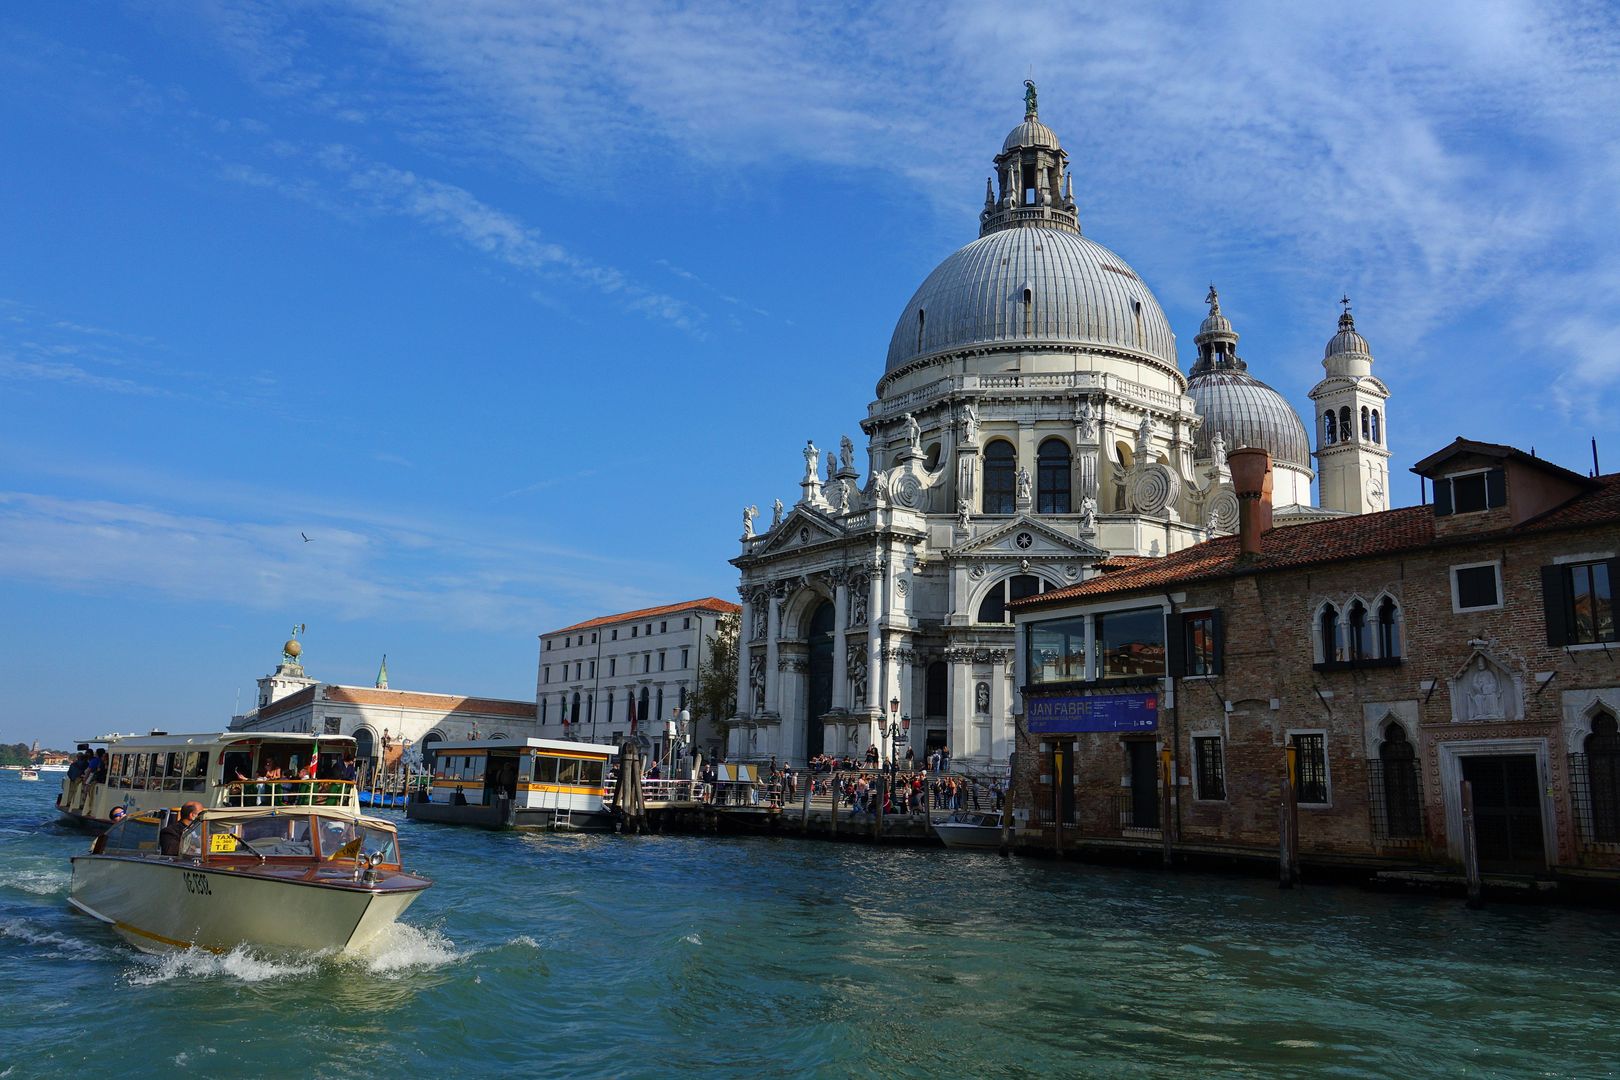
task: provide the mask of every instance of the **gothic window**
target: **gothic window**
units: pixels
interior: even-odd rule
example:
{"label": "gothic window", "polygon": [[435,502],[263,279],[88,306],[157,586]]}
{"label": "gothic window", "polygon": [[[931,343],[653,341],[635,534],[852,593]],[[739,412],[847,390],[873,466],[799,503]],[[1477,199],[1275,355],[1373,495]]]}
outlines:
{"label": "gothic window", "polygon": [[1360,410],[1361,430],[1361,436],[1363,440],[1369,440],[1371,437],[1370,424],[1370,413],[1368,407],[1362,406]]}
{"label": "gothic window", "polygon": [[1371,441],[1376,444],[1382,445],[1382,438],[1380,418],[1380,413],[1378,409],[1371,410]]}
{"label": "gothic window", "polygon": [[1333,445],[1336,440],[1336,427],[1335,414],[1331,409],[1323,413],[1323,445]]}
{"label": "gothic window", "polygon": [[1402,726],[1392,721],[1387,725],[1379,754],[1379,764],[1383,788],[1381,801],[1384,818],[1384,837],[1389,838],[1420,837],[1422,830],[1416,750]]}
{"label": "gothic window", "polygon": [[1339,409],[1339,424],[1340,440],[1345,442],[1352,441],[1354,432],[1352,424],[1351,410],[1347,405]]}
{"label": "gothic window", "polygon": [[1011,443],[1004,440],[994,440],[985,448],[983,468],[984,492],[981,512],[988,514],[1009,514],[1015,511],[1016,457],[1014,448]]}
{"label": "gothic window", "polygon": [[1071,512],[1071,471],[1069,446],[1062,440],[1054,437],[1042,442],[1037,452],[1037,512],[1044,514],[1066,514]]}
{"label": "gothic window", "polygon": [[1614,716],[1602,711],[1593,718],[1591,733],[1585,741],[1593,840],[1605,843],[1620,843],[1620,729]]}
{"label": "gothic window", "polygon": [[1378,607],[1378,656],[1385,658],[1396,658],[1401,656],[1401,632],[1398,606],[1391,597],[1385,597]]}
{"label": "gothic window", "polygon": [[1371,628],[1368,623],[1367,610],[1360,600],[1355,600],[1349,607],[1347,621],[1347,642],[1350,660],[1358,661],[1370,658],[1372,654]]}
{"label": "gothic window", "polygon": [[1324,604],[1319,617],[1319,659],[1321,663],[1332,663],[1344,658],[1342,654],[1343,635],[1338,610],[1331,604]]}

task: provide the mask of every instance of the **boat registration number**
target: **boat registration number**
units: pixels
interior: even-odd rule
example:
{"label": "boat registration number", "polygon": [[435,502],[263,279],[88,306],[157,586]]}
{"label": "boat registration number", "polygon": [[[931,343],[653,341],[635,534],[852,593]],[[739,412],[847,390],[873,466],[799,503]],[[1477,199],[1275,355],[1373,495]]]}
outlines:
{"label": "boat registration number", "polygon": [[212,895],[207,875],[199,873],[183,872],[184,883],[188,893],[200,895]]}

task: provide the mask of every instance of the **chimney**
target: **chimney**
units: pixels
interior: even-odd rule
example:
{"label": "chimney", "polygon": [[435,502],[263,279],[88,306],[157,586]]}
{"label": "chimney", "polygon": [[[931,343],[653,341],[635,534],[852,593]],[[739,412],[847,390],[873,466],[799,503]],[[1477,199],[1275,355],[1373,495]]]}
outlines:
{"label": "chimney", "polygon": [[1262,550],[1261,537],[1272,528],[1272,487],[1273,477],[1270,453],[1262,448],[1241,448],[1228,452],[1228,460],[1235,492],[1239,501],[1239,531],[1241,552],[1245,555],[1260,555]]}

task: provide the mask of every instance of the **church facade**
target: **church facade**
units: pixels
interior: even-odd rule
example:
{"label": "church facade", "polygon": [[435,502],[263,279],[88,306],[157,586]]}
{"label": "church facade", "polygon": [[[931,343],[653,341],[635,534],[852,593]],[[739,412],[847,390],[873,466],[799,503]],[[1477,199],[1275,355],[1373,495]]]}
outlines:
{"label": "church facade", "polygon": [[[1327,351],[1314,456],[1307,428],[1281,395],[1249,373],[1212,285],[1190,376],[1180,370],[1174,333],[1152,292],[1120,256],[1083,234],[1065,150],[1038,115],[1034,86],[1026,83],[1025,118],[1006,137],[987,185],[979,238],[946,259],[925,280],[900,315],[875,396],[859,426],[866,439],[864,470],[847,435],[833,452],[807,442],[796,502],[775,501],[767,524],[747,506],[737,566],[742,606],[736,704],[728,750],[732,758],[802,761],[819,753],[923,756],[940,746],[966,766],[1003,766],[1012,748],[1013,628],[1007,602],[1076,584],[1094,575],[1104,560],[1163,556],[1237,528],[1238,502],[1226,460],[1227,449],[1250,445],[1271,451],[1278,524],[1383,508],[1373,484],[1388,456],[1382,412],[1388,391],[1370,375],[1372,359],[1347,310]],[[1313,456],[1338,479],[1321,507],[1312,505]]]}

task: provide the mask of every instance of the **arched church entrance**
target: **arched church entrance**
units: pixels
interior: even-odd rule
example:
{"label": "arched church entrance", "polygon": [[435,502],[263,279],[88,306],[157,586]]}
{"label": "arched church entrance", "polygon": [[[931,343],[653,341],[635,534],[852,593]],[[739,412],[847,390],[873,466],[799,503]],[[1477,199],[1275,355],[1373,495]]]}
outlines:
{"label": "arched church entrance", "polygon": [[810,618],[807,637],[808,655],[808,668],[806,678],[806,724],[805,753],[806,759],[821,754],[824,749],[824,726],[820,720],[832,707],[833,664],[834,660],[833,638],[835,619],[834,606],[824,601],[816,607]]}

